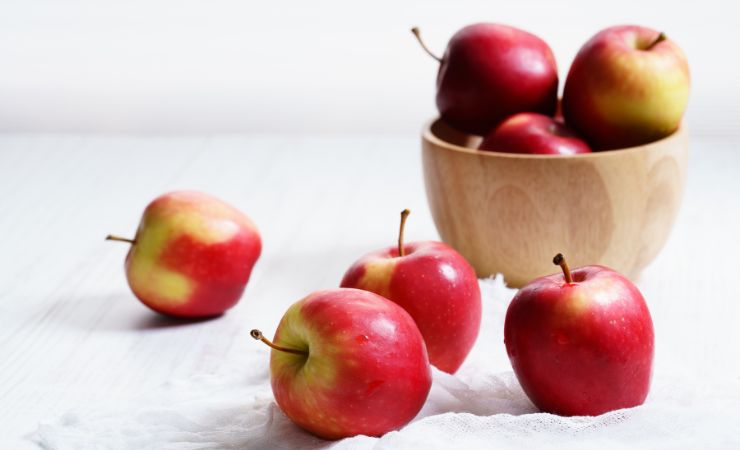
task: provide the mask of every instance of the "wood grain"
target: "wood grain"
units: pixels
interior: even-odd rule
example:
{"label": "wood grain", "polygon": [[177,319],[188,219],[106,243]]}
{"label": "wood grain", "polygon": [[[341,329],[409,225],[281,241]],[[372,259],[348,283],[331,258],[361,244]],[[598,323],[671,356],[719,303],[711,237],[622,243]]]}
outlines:
{"label": "wood grain", "polygon": [[564,253],[573,267],[589,264],[603,264],[636,278],[647,264],[653,260],[665,243],[679,209],[684,188],[688,155],[688,138],[685,126],[665,139],[643,146],[613,151],[571,156],[527,155],[477,151],[475,138],[461,134],[434,120],[422,132],[422,155],[426,190],[430,208],[441,237],[469,260],[481,277],[502,273],[510,285],[521,286],[536,277],[554,272],[552,257],[559,252]]}

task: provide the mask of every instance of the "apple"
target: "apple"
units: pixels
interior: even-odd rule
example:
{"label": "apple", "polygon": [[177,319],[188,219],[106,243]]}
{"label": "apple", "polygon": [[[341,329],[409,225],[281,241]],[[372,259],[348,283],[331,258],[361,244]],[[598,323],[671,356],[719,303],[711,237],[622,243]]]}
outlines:
{"label": "apple", "polygon": [[525,154],[541,154],[568,155],[591,152],[589,145],[576,134],[560,122],[551,117],[536,113],[518,113],[506,119],[484,138],[479,147],[480,150]]}
{"label": "apple", "polygon": [[617,409],[637,406],[643,403],[648,393],[651,379],[654,344],[653,324],[649,311],[641,293],[627,278],[608,268],[596,265],[583,267],[570,271],[562,255],[558,253],[553,262],[561,266],[563,273],[538,278],[523,287],[511,301],[506,314],[504,332],[507,353],[520,384],[532,402],[543,411],[563,415],[597,415]]}
{"label": "apple", "polygon": [[478,335],[481,321],[481,295],[475,271],[461,255],[443,242],[423,241],[404,244],[403,239],[405,221],[410,211],[404,210],[401,215],[398,245],[368,253],[355,262],[346,272],[341,282],[341,287],[356,288],[373,292],[391,300],[405,309],[413,318],[424,338],[431,363],[441,370],[450,373],[456,372],[472,348]]}
{"label": "apple", "polygon": [[329,289],[315,292],[290,306],[279,323],[273,342],[266,339],[259,330],[252,330],[251,335],[272,347],[270,362],[271,386],[278,406],[296,424],[321,438],[336,439],[358,435],[379,436],[401,427],[414,418],[423,406],[431,387],[431,372],[423,339],[413,320],[401,307],[378,295],[357,289]]}
{"label": "apple", "polygon": [[540,38],[530,33],[510,26],[488,23],[480,23],[467,26],[460,30],[452,37],[442,58],[436,57],[422,42],[418,28],[411,29],[424,49],[440,63],[437,79],[437,90],[436,103],[443,121],[461,131],[472,134],[485,135],[505,118],[516,113],[528,111],[554,115],[557,102],[558,76],[555,59],[549,46]]}
{"label": "apple", "polygon": [[616,26],[604,30],[595,35],[580,49],[567,75],[563,97],[563,111],[566,123],[586,138],[595,150],[605,150],[636,146],[660,139],[674,132],[679,126],[688,101],[690,78],[687,60],[682,50],[662,33],[648,28],[637,26]]}
{"label": "apple", "polygon": [[253,222],[242,212],[215,197],[200,192],[178,191],[159,196],[146,207],[134,238],[130,239],[109,235],[107,239],[127,242],[131,244],[125,263],[126,275],[130,287],[137,298],[153,310],[166,315],[188,318],[198,318],[219,315],[236,304],[242,295],[254,265],[261,253],[261,237]]}

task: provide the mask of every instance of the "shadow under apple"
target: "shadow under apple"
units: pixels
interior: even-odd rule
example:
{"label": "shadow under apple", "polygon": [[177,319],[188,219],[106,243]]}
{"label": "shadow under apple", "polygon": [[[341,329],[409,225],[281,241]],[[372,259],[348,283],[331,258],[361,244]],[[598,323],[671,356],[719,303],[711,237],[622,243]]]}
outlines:
{"label": "shadow under apple", "polygon": [[158,330],[195,325],[219,319],[222,315],[205,318],[178,318],[165,316],[151,310],[139,302],[128,292],[116,292],[105,295],[85,296],[71,296],[67,298],[61,299],[51,306],[53,313],[48,314],[49,318],[60,325],[84,331],[96,331],[119,332],[149,330]]}
{"label": "shadow under apple", "polygon": [[174,328],[213,321],[221,318],[224,314],[217,315],[201,318],[185,318],[166,316],[149,310],[149,314],[143,316],[136,322],[132,324],[132,329],[137,330],[148,330]]}

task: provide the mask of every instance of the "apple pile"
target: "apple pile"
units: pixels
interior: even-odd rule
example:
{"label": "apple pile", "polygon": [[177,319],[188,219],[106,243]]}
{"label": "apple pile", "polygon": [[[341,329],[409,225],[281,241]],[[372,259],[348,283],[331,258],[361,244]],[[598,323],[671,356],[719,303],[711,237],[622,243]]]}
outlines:
{"label": "apple pile", "polygon": [[[475,272],[467,261],[452,248],[439,241],[404,242],[404,228],[409,211],[402,211],[397,245],[367,253],[349,267],[337,288],[314,292],[287,308],[271,341],[255,328],[250,335],[270,347],[270,382],[278,407],[299,426],[320,437],[332,440],[361,434],[377,436],[404,426],[420,412],[431,389],[431,365],[451,374],[458,370],[476,342],[481,322],[481,295]],[[662,33],[639,26],[619,26],[600,31],[581,48],[567,75],[562,102],[562,116],[558,112],[558,74],[553,52],[541,38],[515,28],[491,23],[467,26],[453,36],[439,65],[437,103],[443,122],[465,133],[483,135],[480,150],[565,155],[636,146],[666,137],[677,129],[686,106],[689,82],[688,66],[682,51]],[[593,415],[642,404],[649,392],[654,348],[653,324],[642,294],[627,278],[603,266],[586,266],[571,271],[560,253],[552,260],[563,272],[535,279],[517,293],[505,314],[504,342],[511,365],[525,393],[541,411],[564,415]],[[127,280],[136,297],[155,312],[177,317],[196,318],[218,316],[239,302],[262,248],[259,230],[245,214],[217,198],[199,192],[179,191],[160,196],[146,207],[134,238],[107,237],[131,244],[125,263]]]}
{"label": "apple pile", "polygon": [[439,62],[436,102],[442,121],[460,131],[485,137],[478,149],[499,152],[566,155],[638,146],[666,137],[678,128],[687,104],[690,80],[687,60],[680,48],[663,33],[644,27],[631,25],[610,27],[598,33],[583,45],[572,64],[566,79],[562,100],[562,117],[558,110],[558,76],[556,62],[550,47],[539,37],[514,27],[480,22],[460,29],[450,40],[443,57],[436,57],[423,43],[418,28],[411,29],[425,51]]}
{"label": "apple pile", "polygon": [[[475,271],[461,255],[444,243],[429,241],[404,243],[404,227],[409,210],[402,211],[398,245],[367,254],[349,268],[339,288],[315,292],[292,305],[284,315],[271,342],[257,329],[250,334],[272,348],[270,367],[272,388],[278,405],[293,422],[322,438],[335,439],[361,434],[377,436],[404,426],[421,410],[431,388],[431,363],[452,374],[459,368],[476,341],[481,321],[481,298]],[[109,235],[107,239],[131,244],[125,265],[128,282],[137,299],[156,312],[175,317],[200,318],[220,315],[239,301],[262,247],[258,230],[246,215],[221,200],[200,192],[178,191],[159,196],[146,207],[134,239]]]}
{"label": "apple pile", "polygon": [[[404,426],[420,412],[431,389],[431,364],[451,374],[457,371],[474,345],[481,325],[481,296],[475,272],[462,256],[445,244],[436,241],[404,242],[404,228],[409,211],[403,210],[401,216],[397,245],[371,252],[358,259],[346,272],[338,288],[316,291],[290,306],[283,316],[271,341],[255,328],[250,335],[271,348],[270,363],[271,386],[279,408],[299,426],[326,440],[361,435],[379,436]],[[504,324],[504,342],[512,367],[527,396],[543,411],[564,415],[594,415],[643,403],[650,388],[654,342],[652,321],[644,299],[636,287],[622,275],[603,266],[587,266],[571,271],[560,253],[553,260],[564,272],[536,279],[520,290],[509,305]],[[179,317],[208,317],[221,314],[239,300],[262,248],[258,230],[246,215],[217,198],[197,192],[179,191],[160,196],[147,206],[133,240],[109,235],[107,239],[127,242],[131,245],[125,264],[129,285],[140,301],[158,313]],[[577,138],[563,133],[563,139],[577,143]]]}

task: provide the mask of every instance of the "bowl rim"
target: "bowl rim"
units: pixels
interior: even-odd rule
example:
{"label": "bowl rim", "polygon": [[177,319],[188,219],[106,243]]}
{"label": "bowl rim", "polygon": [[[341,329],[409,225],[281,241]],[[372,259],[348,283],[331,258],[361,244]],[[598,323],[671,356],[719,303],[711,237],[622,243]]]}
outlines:
{"label": "bowl rim", "polygon": [[526,154],[502,152],[497,151],[481,150],[474,148],[465,147],[445,141],[435,135],[432,131],[433,126],[442,122],[440,117],[438,116],[427,121],[422,130],[422,139],[443,148],[461,153],[486,157],[492,157],[518,159],[573,159],[577,158],[581,159],[605,157],[620,155],[642,151],[646,151],[654,147],[662,146],[672,141],[676,141],[683,138],[686,134],[687,128],[683,119],[677,129],[669,135],[661,139],[637,146],[614,149],[569,155],[547,154]]}

